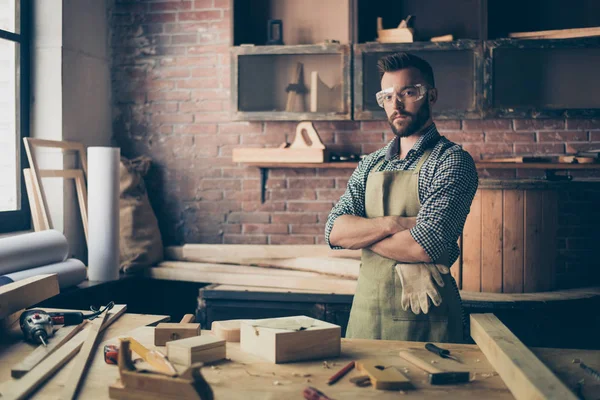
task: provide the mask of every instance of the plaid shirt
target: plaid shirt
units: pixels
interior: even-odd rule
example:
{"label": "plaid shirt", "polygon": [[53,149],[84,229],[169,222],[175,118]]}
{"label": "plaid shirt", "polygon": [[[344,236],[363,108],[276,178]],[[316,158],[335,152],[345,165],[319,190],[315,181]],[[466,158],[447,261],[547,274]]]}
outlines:
{"label": "plaid shirt", "polygon": [[361,160],[350,178],[345,192],[329,214],[325,229],[325,239],[328,245],[336,250],[341,248],[330,244],[330,234],[336,219],[342,215],[353,215],[365,218],[365,192],[368,175],[378,162],[384,159],[376,171],[414,170],[419,159],[426,149],[432,148],[432,152],[421,168],[418,181],[418,191],[421,207],[417,217],[416,226],[409,230],[412,236],[434,262],[447,250],[451,266],[456,261],[460,252],[457,242],[462,230],[478,185],[478,177],[474,161],[471,156],[458,145],[441,136],[433,123],[408,153],[405,159],[399,159],[400,141],[398,137],[382,148],[368,155]]}

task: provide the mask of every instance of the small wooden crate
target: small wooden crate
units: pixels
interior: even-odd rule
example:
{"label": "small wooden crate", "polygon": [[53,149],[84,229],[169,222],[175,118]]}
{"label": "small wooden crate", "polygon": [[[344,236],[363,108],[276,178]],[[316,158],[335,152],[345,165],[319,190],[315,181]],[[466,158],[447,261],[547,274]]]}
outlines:
{"label": "small wooden crate", "polygon": [[[274,363],[280,363],[339,356],[341,348],[341,326],[314,319],[313,326],[299,331],[254,326],[252,325],[261,320],[249,321],[242,321],[241,326],[241,350],[264,358]],[[298,318],[309,318],[304,316],[298,317],[287,317],[271,319],[282,321],[293,321]]]}
{"label": "small wooden crate", "polygon": [[187,366],[200,362],[208,363],[220,360],[226,358],[226,344],[225,340],[217,338],[211,335],[205,335],[167,342],[167,356],[170,361],[179,364]]}
{"label": "small wooden crate", "polygon": [[155,329],[155,335],[154,337],[156,346],[164,346],[171,341],[193,337],[201,335],[201,327],[199,323],[159,323]]}

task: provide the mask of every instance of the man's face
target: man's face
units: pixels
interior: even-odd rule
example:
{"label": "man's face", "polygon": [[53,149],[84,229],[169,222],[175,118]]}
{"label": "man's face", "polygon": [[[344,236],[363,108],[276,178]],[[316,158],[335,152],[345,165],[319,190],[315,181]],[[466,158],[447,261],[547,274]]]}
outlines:
{"label": "man's face", "polygon": [[[430,121],[431,111],[429,93],[425,93],[422,99],[412,103],[408,102],[404,103],[397,100],[397,95],[393,96],[394,101],[386,103],[384,107],[391,128],[395,135],[401,137],[407,137],[418,132]],[[400,70],[384,73],[381,82],[382,90],[393,87],[395,92],[399,92],[404,88],[419,84],[426,85],[425,81],[422,77],[420,71],[415,68],[408,68]]]}

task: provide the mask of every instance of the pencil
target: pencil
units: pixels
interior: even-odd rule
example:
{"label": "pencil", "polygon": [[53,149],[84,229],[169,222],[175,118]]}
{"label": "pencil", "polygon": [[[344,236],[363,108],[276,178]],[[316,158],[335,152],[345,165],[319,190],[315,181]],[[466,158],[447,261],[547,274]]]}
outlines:
{"label": "pencil", "polygon": [[345,366],[328,380],[328,385],[332,385],[340,379],[345,375],[351,370],[353,369],[355,365],[355,361],[352,361]]}

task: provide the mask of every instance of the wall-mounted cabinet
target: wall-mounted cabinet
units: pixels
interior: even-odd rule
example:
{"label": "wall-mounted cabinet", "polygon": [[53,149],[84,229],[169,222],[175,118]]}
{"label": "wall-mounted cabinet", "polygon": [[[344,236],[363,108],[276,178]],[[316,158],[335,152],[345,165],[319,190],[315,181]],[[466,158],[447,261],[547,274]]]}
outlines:
{"label": "wall-mounted cabinet", "polygon": [[236,47],[231,48],[232,66],[232,99],[233,120],[351,120],[350,85],[350,47],[346,45],[331,45],[264,46]]}
{"label": "wall-mounted cabinet", "polygon": [[440,43],[424,42],[401,44],[382,44],[374,43],[354,45],[354,120],[385,119],[385,111],[377,105],[375,94],[381,89],[377,62],[381,57],[401,51],[408,52],[416,55],[426,60],[432,65],[438,90],[439,98],[433,110],[436,119],[451,118],[481,118],[482,100],[481,93],[483,50],[481,42],[470,40],[461,41]]}
{"label": "wall-mounted cabinet", "polygon": [[[398,51],[413,53],[429,61],[434,70],[439,99],[433,111],[436,119],[453,118],[473,119],[488,118],[600,117],[599,83],[596,69],[600,62],[600,38],[554,39],[509,39],[509,33],[562,29],[600,27],[600,0],[572,0],[567,6],[563,0],[240,0],[233,0],[232,95],[233,118],[237,120],[336,120],[345,119],[364,120],[385,119],[385,113],[377,106],[374,95],[380,88],[376,64],[379,57]],[[414,17],[415,39],[414,43],[382,44],[377,42],[377,17],[383,17],[383,29],[394,28],[409,15]],[[303,65],[304,104],[290,112],[288,90],[299,62]],[[273,19],[282,19],[283,46],[267,46],[267,22]],[[333,100],[323,101],[319,111],[309,112],[313,86],[331,90]],[[454,42],[430,42],[431,37],[453,34]],[[323,44],[331,40],[338,41],[339,45]],[[320,80],[310,79],[316,70]],[[325,111],[323,104],[330,104]]]}

